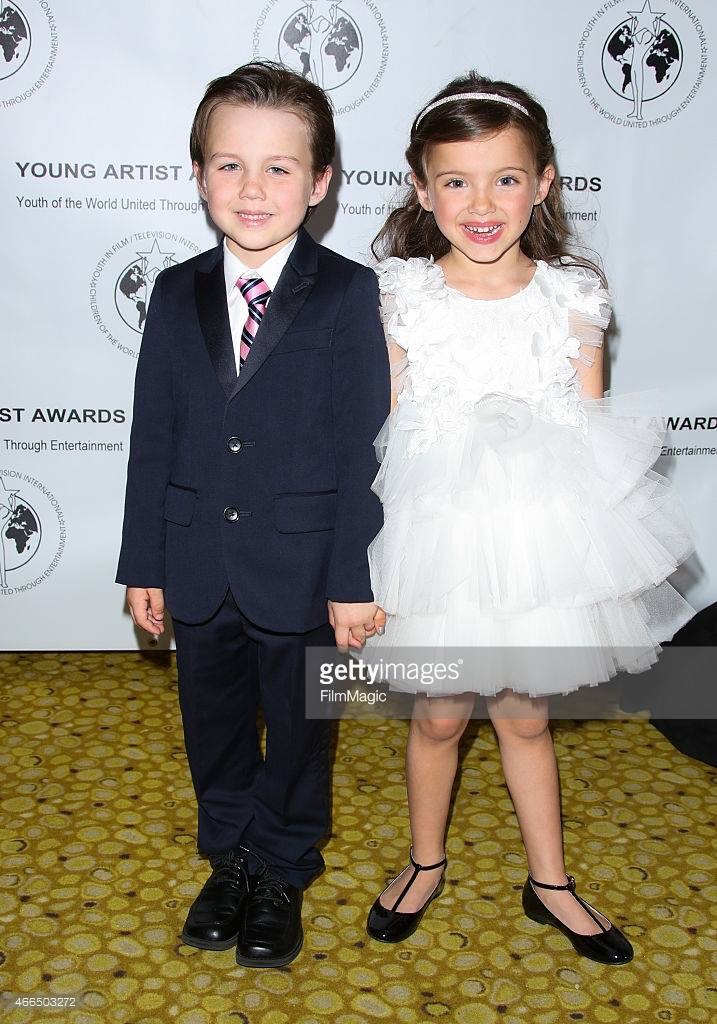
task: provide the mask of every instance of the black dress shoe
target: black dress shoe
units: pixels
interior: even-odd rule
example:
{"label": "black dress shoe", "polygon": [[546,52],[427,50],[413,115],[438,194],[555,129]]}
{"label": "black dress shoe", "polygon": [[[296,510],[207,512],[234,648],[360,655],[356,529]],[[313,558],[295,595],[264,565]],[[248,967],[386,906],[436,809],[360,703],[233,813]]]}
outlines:
{"label": "black dress shoe", "polygon": [[376,900],[369,913],[367,924],[367,931],[370,937],[382,942],[393,943],[403,941],[416,931],[423,915],[430,903],[439,897],[444,887],[444,873],[441,874],[439,881],[431,895],[421,909],[415,912],[399,912],[397,908],[421,871],[433,870],[447,865],[446,858],[436,864],[423,866],[414,861],[411,849],[409,855],[414,871],[410,879],[391,909],[385,908],[380,902],[380,895]]}
{"label": "black dress shoe", "polygon": [[210,857],[212,872],[190,909],[181,936],[183,943],[202,949],[223,950],[231,948],[237,941],[243,911],[250,889],[248,863],[245,854],[233,850],[223,854]]}
{"label": "black dress shoe", "polygon": [[236,951],[236,963],[248,967],[278,967],[286,965],[295,959],[303,945],[303,932],[301,918],[303,891],[272,875],[270,870],[266,870],[256,879],[249,899],[246,903]]}
{"label": "black dress shoe", "polygon": [[[524,912],[530,919],[542,924],[549,924],[558,929],[567,936],[578,953],[594,961],[605,964],[622,965],[632,960],[634,955],[634,950],[627,938],[613,924],[608,930],[599,919],[594,909],[575,893],[575,877],[567,875],[568,885],[552,885],[538,882],[529,874],[523,889],[522,900]],[[599,926],[602,932],[596,934],[586,935],[574,932],[551,912],[540,899],[532,886],[553,890],[568,890]]]}

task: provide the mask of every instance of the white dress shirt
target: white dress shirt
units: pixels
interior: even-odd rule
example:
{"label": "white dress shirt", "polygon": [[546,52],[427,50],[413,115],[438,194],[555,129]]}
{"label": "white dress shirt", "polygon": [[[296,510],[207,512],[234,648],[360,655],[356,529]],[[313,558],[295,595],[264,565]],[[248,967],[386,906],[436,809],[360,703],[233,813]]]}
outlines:
{"label": "white dress shirt", "polygon": [[241,261],[228,247],[226,237],[223,242],[224,258],[224,271],[230,324],[237,374],[240,366],[240,350],[241,334],[248,315],[248,306],[237,283],[239,278],[261,278],[273,292],[276,287],[280,275],[296,242],[296,237],[292,238],[279,250],[272,255],[262,266],[255,268],[248,268]]}

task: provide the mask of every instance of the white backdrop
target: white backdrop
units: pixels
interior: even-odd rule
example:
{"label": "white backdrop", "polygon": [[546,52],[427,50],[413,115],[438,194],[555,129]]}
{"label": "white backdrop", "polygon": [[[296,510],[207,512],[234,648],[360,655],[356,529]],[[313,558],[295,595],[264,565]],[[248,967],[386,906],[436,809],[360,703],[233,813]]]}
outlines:
{"label": "white backdrop", "polygon": [[459,0],[351,0],[305,4],[297,0],[136,0],[88,6],[63,0],[0,0],[0,108],[2,115],[3,335],[0,404],[0,618],[3,649],[134,649],[139,641],[123,607],[123,591],[113,582],[119,543],[134,373],[144,311],[157,271],[216,243],[191,177],[187,133],[207,81],[254,57],[277,59],[324,82],[336,108],[340,148],[334,190],[310,225],[319,241],[362,260],[406,169],[403,158],[411,118],[440,86],[469,68],[525,86],[546,105],[551,119],[564,189],[576,232],[603,257],[617,308],[610,344],[612,391],[661,388],[671,433],[661,468],[673,478],[691,514],[698,536],[698,554],[676,581],[691,602],[701,608],[717,597],[717,544],[712,527],[717,446],[717,368],[713,351],[715,217],[713,117],[717,98],[709,53],[717,19],[709,0],[570,0],[516,0],[510,5]]}

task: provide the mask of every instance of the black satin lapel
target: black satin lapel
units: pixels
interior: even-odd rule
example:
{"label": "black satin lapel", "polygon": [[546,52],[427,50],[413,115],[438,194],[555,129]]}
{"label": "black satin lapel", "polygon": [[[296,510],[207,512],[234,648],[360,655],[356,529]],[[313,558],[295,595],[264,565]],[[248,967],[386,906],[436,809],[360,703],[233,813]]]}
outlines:
{"label": "black satin lapel", "polygon": [[280,276],[258,330],[249,355],[239,374],[231,395],[232,397],[247,384],[282,338],[310,294],[315,280],[315,276],[303,276],[298,273],[288,261]]}
{"label": "black satin lapel", "polygon": [[237,379],[237,373],[229,319],[223,264],[221,257],[213,269],[207,273],[197,271],[195,275],[195,298],[199,320],[208,353],[217,376],[228,397],[232,395]]}

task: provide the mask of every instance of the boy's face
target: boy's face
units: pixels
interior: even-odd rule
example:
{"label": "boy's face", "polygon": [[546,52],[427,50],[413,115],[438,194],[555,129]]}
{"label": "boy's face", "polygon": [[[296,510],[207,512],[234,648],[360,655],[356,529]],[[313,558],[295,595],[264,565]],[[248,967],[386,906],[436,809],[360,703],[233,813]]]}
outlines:
{"label": "boy's face", "polygon": [[307,126],[298,115],[288,110],[262,107],[258,108],[223,103],[214,108],[209,121],[203,170],[195,163],[194,170],[201,194],[207,203],[211,219],[225,235],[229,249],[248,267],[259,267],[295,235],[305,216],[307,207],[317,205],[325,196],[331,176],[331,166],[314,178]]}

